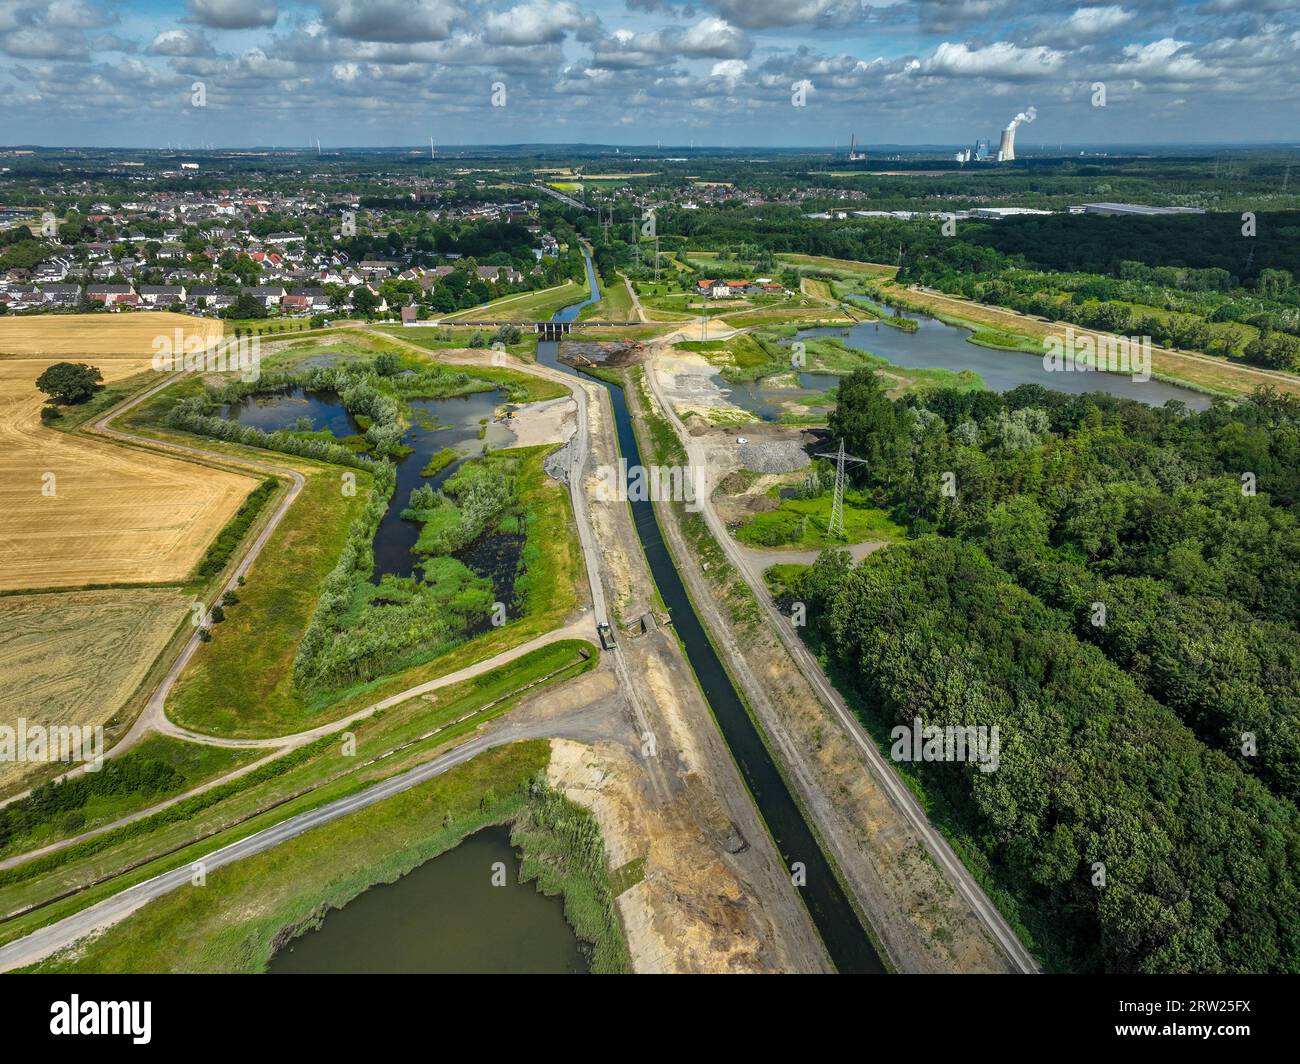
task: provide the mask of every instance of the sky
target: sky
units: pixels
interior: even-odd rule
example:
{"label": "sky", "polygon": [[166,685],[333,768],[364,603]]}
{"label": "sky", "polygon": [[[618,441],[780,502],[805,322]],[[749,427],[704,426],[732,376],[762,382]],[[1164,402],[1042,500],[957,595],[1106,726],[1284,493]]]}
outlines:
{"label": "sky", "polygon": [[360,146],[550,143],[844,147],[852,133],[864,144],[968,145],[978,137],[993,140],[1015,115],[1034,109],[1035,119],[1019,127],[1017,145],[1300,142],[1300,0],[688,0],[0,0],[0,144],[149,147]]}

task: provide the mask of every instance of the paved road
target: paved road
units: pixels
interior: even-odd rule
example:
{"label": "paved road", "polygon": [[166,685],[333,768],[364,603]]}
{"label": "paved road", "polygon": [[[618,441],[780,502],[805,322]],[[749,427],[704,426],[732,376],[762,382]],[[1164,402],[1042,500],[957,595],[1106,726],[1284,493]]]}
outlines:
{"label": "paved road", "polygon": [[[602,557],[592,524],[584,483],[591,454],[591,437],[588,410],[590,401],[598,405],[603,423],[612,433],[613,415],[604,385],[582,378],[577,372],[566,373],[542,365],[511,360],[511,367],[558,382],[570,391],[577,405],[577,428],[570,454],[568,484],[572,506],[587,574],[594,616],[589,635],[596,636],[595,624],[608,620],[607,604],[600,570]],[[628,701],[639,737],[653,732],[643,700],[642,685],[635,682],[623,653],[616,650],[611,655],[621,689]],[[671,794],[671,785],[658,759],[651,759],[647,764],[653,792],[658,800],[667,801]],[[427,349],[386,333],[377,334],[427,356]],[[488,365],[493,364],[490,355],[479,355],[461,360]]]}
{"label": "paved road", "polygon": [[[840,721],[848,735],[863,754],[872,774],[913,828],[957,890],[1018,969],[1026,974],[1039,972],[1038,964],[933,824],[910,791],[905,786],[837,691],[831,686],[820,667],[788,620],[775,608],[759,574],[756,578],[748,558],[726,529],[711,502],[712,484],[703,491],[705,503],[700,509],[712,533],[750,587],[782,641],[813,688]],[[652,355],[646,368],[646,378],[656,398],[686,447],[690,464],[707,469],[702,443],[690,435],[659,386]]]}
{"label": "paved road", "polygon": [[377,712],[438,689],[461,682],[494,670],[528,653],[564,639],[592,639],[590,622],[583,620],[546,633],[485,660],[404,690],[370,705],[348,716],[302,732],[270,739],[236,740],[218,738],[180,728],[164,717],[159,729],[166,734],[205,745],[214,745],[228,748],[265,749],[268,755],[238,769],[163,801],[88,831],[0,860],[0,870],[25,863],[46,854],[66,848],[153,815],[189,798],[238,779],[274,759],[318,738],[339,732]]}
{"label": "paved road", "polygon": [[[289,818],[210,853],[201,858],[205,873],[270,849],[309,830],[376,803],[425,782],[491,748],[523,739],[550,737],[566,731],[566,722],[579,726],[572,730],[581,731],[582,718],[590,711],[586,706],[564,715],[523,722],[504,716],[495,728],[424,763],[354,794]],[[0,972],[32,964],[94,932],[113,925],[152,900],[190,883],[196,865],[187,864],[138,884],[0,948]]]}

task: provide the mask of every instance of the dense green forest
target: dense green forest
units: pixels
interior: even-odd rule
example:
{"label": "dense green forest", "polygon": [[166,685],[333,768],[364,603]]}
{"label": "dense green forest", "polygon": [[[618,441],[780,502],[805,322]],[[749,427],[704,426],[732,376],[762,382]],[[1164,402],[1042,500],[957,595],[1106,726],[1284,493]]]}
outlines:
{"label": "dense green forest", "polygon": [[914,541],[875,553],[855,567],[844,553],[828,553],[798,577],[789,595],[807,603],[811,634],[855,685],[864,720],[881,732],[919,716],[926,724],[1000,727],[1001,765],[987,775],[969,764],[932,762],[915,766],[941,821],[1010,897],[1050,966],[1069,970],[1300,972],[1300,494],[1300,402],[1267,393],[1191,415],[1177,403],[1159,410],[1102,395],[1068,396],[1029,385],[1005,394],[944,391],[891,403],[872,375],[861,371],[842,383],[831,429],[869,462],[862,485],[911,529]]}
{"label": "dense green forest", "polygon": [[1118,275],[1120,265],[1129,260],[1153,266],[1176,266],[1194,269],[1217,269],[1242,281],[1253,282],[1263,270],[1282,270],[1292,273],[1300,270],[1300,211],[1255,214],[1255,236],[1243,236],[1243,220],[1239,214],[1209,213],[1202,215],[1140,216],[1051,215],[1017,217],[973,231],[970,240],[1044,269]]}

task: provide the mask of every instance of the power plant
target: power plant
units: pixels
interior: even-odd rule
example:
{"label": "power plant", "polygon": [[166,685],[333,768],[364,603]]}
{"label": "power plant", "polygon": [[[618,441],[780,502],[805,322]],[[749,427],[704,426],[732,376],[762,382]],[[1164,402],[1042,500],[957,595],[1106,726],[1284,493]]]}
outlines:
{"label": "power plant", "polygon": [[955,153],[955,160],[959,163],[978,162],[1009,162],[1015,160],[1015,135],[1017,127],[1021,124],[1031,122],[1036,118],[1036,108],[1031,106],[1025,111],[1018,113],[1001,133],[999,147],[995,155],[991,150],[989,141],[982,139],[976,141],[974,147],[961,149]]}
{"label": "power plant", "polygon": [[1015,160],[1015,134],[1018,124],[1032,122],[1036,117],[1036,109],[1031,106],[1024,112],[1017,114],[1006,128],[1002,131],[998,155],[999,161],[1009,162]]}

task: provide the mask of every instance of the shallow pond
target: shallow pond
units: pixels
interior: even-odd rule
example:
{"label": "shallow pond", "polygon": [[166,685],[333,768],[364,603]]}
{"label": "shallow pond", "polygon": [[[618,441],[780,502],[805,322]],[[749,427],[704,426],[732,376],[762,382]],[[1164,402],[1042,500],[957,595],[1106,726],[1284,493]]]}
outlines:
{"label": "shallow pond", "polygon": [[[426,482],[436,488],[455,472],[465,458],[482,455],[485,443],[495,448],[510,445],[509,431],[491,421],[502,394],[495,390],[446,399],[409,399],[412,423],[402,440],[413,452],[396,461],[397,486],[374,539],[375,565],[371,580],[377,584],[384,574],[415,575],[417,558],[411,551],[420,536],[420,524],[401,518],[412,490]],[[339,438],[362,432],[335,392],[310,392],[297,388],[290,391],[254,397],[223,407],[222,415],[269,432],[296,427],[299,418],[310,418],[313,430],[325,430]],[[482,575],[492,577],[498,600],[510,606],[519,545],[507,536],[508,542],[495,543],[487,570],[479,570],[467,556],[461,559]],[[434,454],[445,448],[452,448],[462,457],[427,479],[420,474]]]}
{"label": "shallow pond", "polygon": [[[329,912],[319,928],[291,941],[267,966],[270,974],[345,973],[470,973],[477,974],[506,973],[548,974],[585,973],[590,969],[581,944],[564,918],[561,898],[541,895],[532,883],[519,883],[520,863],[509,840],[509,828],[498,826],[479,831],[455,848],[423,864],[394,883],[371,887],[341,909]],[[493,866],[499,862],[505,868],[505,885],[492,886]]]}
{"label": "shallow pond", "polygon": [[1126,375],[1092,372],[1055,372],[1045,369],[1040,355],[991,349],[966,341],[971,331],[920,315],[902,314],[918,322],[917,332],[909,332],[880,323],[863,323],[850,327],[827,327],[799,330],[798,337],[823,336],[841,338],[848,347],[865,350],[903,368],[941,368],[957,371],[968,369],[978,373],[989,390],[1003,392],[1025,383],[1067,393],[1102,392],[1160,407],[1169,399],[1178,399],[1197,410],[1209,408],[1210,396],[1160,380],[1136,381]]}

